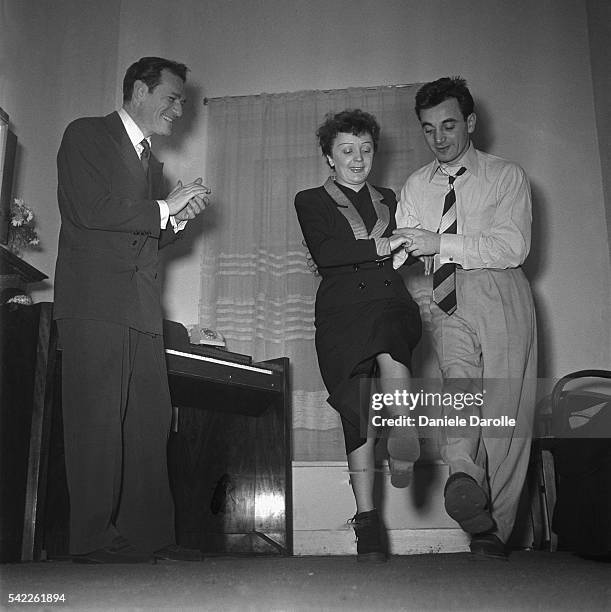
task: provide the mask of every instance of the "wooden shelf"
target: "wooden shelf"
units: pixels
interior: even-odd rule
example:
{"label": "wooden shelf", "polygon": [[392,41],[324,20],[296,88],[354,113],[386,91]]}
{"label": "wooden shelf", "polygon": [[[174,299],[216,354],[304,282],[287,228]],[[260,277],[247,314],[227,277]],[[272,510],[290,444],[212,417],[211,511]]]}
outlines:
{"label": "wooden shelf", "polygon": [[0,275],[7,276],[17,276],[24,283],[30,283],[39,282],[49,277],[17,256],[4,246],[0,245]]}

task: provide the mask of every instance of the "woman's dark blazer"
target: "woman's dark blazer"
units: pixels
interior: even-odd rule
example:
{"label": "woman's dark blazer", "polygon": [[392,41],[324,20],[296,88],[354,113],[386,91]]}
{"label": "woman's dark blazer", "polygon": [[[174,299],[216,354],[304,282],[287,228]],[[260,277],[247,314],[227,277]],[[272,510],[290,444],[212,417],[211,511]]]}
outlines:
{"label": "woman's dark blazer", "polygon": [[[378,220],[370,235],[379,234],[379,238],[366,238],[369,234],[356,210],[350,211],[331,197],[325,188],[323,186],[299,192],[295,199],[295,207],[306,243],[322,277],[322,281],[318,290],[316,305],[317,317],[327,311],[335,311],[355,303],[379,299],[401,298],[412,301],[398,272],[393,269],[387,240],[396,226],[395,221],[396,199],[394,192],[388,188],[375,187],[371,192]],[[357,239],[354,232],[365,238]],[[380,262],[372,266],[370,262]]]}

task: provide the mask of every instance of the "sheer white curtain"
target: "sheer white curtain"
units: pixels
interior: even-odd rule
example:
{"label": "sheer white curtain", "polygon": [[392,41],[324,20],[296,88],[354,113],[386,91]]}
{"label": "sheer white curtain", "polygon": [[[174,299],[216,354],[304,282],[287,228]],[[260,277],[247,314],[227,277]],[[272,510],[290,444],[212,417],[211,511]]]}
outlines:
{"label": "sheer white curtain", "polygon": [[314,345],[314,304],[318,280],[307,267],[306,252],[293,204],[295,194],[300,190],[322,184],[329,173],[316,141],[315,133],[326,113],[351,108],[360,108],[374,114],[382,127],[380,146],[370,179],[372,183],[392,188],[398,193],[407,175],[430,159],[412,108],[417,85],[404,86],[304,92],[211,99],[207,105],[208,138],[206,179],[213,189],[214,197],[201,267],[200,325],[215,328],[224,334],[229,350],[252,355],[256,361],[284,356],[290,357],[294,440],[294,459],[345,459],[339,416],[325,403],[327,396],[318,369]]}

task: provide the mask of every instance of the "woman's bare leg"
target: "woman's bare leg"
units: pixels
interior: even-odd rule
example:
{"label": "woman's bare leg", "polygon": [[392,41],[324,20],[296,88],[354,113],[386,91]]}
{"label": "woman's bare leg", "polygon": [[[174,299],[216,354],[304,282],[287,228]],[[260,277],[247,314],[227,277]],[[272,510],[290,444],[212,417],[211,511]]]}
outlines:
{"label": "woman's bare leg", "polygon": [[375,438],[368,438],[364,444],[347,455],[350,474],[350,480],[355,498],[358,513],[366,512],[374,509],[373,492],[374,487],[375,461],[374,451],[375,447]]}
{"label": "woman's bare leg", "polygon": [[[412,480],[414,462],[419,458],[420,450],[417,430],[415,426],[409,425],[404,418],[401,424],[389,428],[387,445],[389,456],[389,465],[391,473],[391,483],[395,486],[400,488],[408,486]],[[376,356],[380,374],[378,383],[380,391],[385,394],[391,394],[399,400],[403,399],[402,392],[410,390],[411,374],[406,365],[394,360],[387,352]],[[395,401],[386,407],[386,416],[393,418],[408,417],[412,416],[409,406],[403,405],[403,401]]]}

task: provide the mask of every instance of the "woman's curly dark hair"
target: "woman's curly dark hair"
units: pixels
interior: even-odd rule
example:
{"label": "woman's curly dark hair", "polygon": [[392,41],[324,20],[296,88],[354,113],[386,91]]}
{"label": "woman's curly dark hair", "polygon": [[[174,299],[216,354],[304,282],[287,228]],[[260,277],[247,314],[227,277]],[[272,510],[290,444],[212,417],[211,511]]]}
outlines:
{"label": "woman's curly dark hair", "polygon": [[318,129],[316,133],[323,156],[331,156],[333,144],[336,138],[339,133],[350,133],[357,136],[365,133],[369,133],[373,139],[374,151],[377,151],[380,132],[380,127],[377,121],[373,115],[359,109],[347,109],[338,113],[328,113],[323,124]]}

